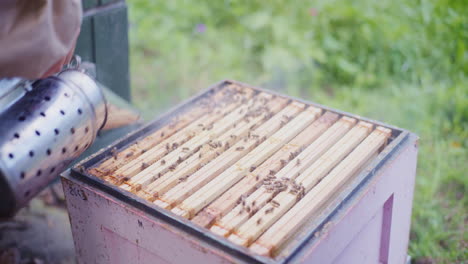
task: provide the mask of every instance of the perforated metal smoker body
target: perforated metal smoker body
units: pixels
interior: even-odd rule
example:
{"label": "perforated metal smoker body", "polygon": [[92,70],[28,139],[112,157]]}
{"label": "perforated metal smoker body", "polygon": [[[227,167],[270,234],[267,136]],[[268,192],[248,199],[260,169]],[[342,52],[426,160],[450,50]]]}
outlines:
{"label": "perforated metal smoker body", "polygon": [[14,89],[24,92],[0,111],[0,197],[2,201],[0,205],[0,217],[10,217],[23,206],[53,180],[75,159],[93,143],[98,132],[105,122],[106,114],[106,105],[104,95],[93,79],[85,73],[77,69],[66,69],[57,75],[36,81],[29,86],[19,86]]}
{"label": "perforated metal smoker body", "polygon": [[[292,243],[275,259],[253,255],[248,249],[234,245],[227,240],[213,234],[207,230],[156,206],[130,193],[121,190],[97,178],[75,170],[64,174],[62,180],[67,201],[78,260],[82,263],[379,263],[405,263],[408,241],[417,152],[417,137],[409,132],[391,127],[397,133],[389,145],[356,177],[347,186],[319,216],[311,220],[303,230],[295,236],[296,243]],[[202,94],[176,108],[145,128],[130,135],[114,145],[121,147],[162,125],[169,116],[189,105]],[[102,159],[113,146],[87,159],[82,165],[88,167]],[[331,110],[349,116],[353,115]],[[330,110],[322,105],[318,107]],[[227,81],[216,86],[231,82]],[[374,124],[381,124],[370,120]]]}

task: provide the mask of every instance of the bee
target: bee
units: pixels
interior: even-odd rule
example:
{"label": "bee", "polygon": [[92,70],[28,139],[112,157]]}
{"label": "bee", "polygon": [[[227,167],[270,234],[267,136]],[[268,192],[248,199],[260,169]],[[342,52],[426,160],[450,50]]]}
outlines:
{"label": "bee", "polygon": [[180,164],[183,160],[179,155],[177,162],[178,163]]}
{"label": "bee", "polygon": [[257,225],[260,225],[262,221],[262,218],[260,218],[256,221]]}
{"label": "bee", "polygon": [[287,161],[283,159],[280,160],[281,166],[285,166],[287,163]]}
{"label": "bee", "polygon": [[202,153],[200,152],[198,156],[200,158],[202,158]]}
{"label": "bee", "polygon": [[274,200],[272,200],[271,203],[273,207],[279,207],[280,205],[280,203]]}
{"label": "bee", "polygon": [[293,158],[295,157],[294,153],[291,152],[289,156],[289,160],[295,159]]}
{"label": "bee", "polygon": [[250,168],[250,172],[253,172],[256,168],[256,166],[251,166]]}
{"label": "bee", "polygon": [[173,142],[172,148],[173,150],[177,148],[179,145],[176,141],[174,144]]}
{"label": "bee", "polygon": [[161,161],[161,165],[165,165],[166,161],[164,159],[162,160]]}
{"label": "bee", "polygon": [[269,170],[269,175],[273,175],[277,172],[276,171],[272,170]]}
{"label": "bee", "polygon": [[255,181],[259,181],[260,177],[259,175],[256,175],[255,179],[257,180]]}
{"label": "bee", "polygon": [[251,203],[252,207],[255,207],[256,203],[256,201],[252,201],[252,205]]}
{"label": "bee", "polygon": [[148,163],[144,162],[141,163],[141,168],[142,170],[146,169],[149,165]]}
{"label": "bee", "polygon": [[110,153],[114,159],[115,160],[117,160],[117,148],[115,147],[111,149]]}
{"label": "bee", "polygon": [[125,157],[128,158],[132,156],[133,156],[134,153],[132,152],[130,152],[126,154]]}
{"label": "bee", "polygon": [[238,147],[237,146],[236,151],[240,151],[244,150],[244,147],[240,146],[242,147]]}
{"label": "bee", "polygon": [[296,190],[292,189],[288,192],[293,195],[297,195],[298,193]]}
{"label": "bee", "polygon": [[179,183],[184,182],[187,180],[188,176],[189,175],[182,177],[181,177],[177,180],[179,180]]}
{"label": "bee", "polygon": [[299,166],[301,163],[300,159],[297,159],[296,162],[296,166]]}
{"label": "bee", "polygon": [[165,147],[166,147],[166,150],[170,150],[170,144],[168,142]]}
{"label": "bee", "polygon": [[80,173],[85,173],[86,171],[84,167],[84,166],[81,165],[77,167]]}
{"label": "bee", "polygon": [[144,154],[147,150],[146,149],[142,149],[141,152],[141,154]]}
{"label": "bee", "polygon": [[182,151],[187,152],[190,150],[188,147],[184,147],[183,149],[182,147]]}
{"label": "bee", "polygon": [[283,187],[284,185],[281,181],[277,180],[276,182],[275,180],[275,186],[279,188]]}
{"label": "bee", "polygon": [[268,179],[274,181],[277,179],[276,176],[272,175],[268,175],[267,178]]}
{"label": "bee", "polygon": [[271,207],[265,210],[265,214],[269,214],[273,212],[274,211],[274,207]]}
{"label": "bee", "polygon": [[161,132],[160,137],[164,137],[165,135],[165,133],[163,132]]}
{"label": "bee", "polygon": [[174,171],[176,169],[176,165],[175,164],[171,165],[168,169],[171,171]]}

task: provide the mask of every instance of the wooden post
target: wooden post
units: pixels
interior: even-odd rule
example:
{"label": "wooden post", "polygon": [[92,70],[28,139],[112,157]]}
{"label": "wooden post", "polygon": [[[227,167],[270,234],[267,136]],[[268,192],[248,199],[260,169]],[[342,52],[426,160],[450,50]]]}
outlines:
{"label": "wooden post", "polygon": [[129,63],[128,24],[127,11],[127,7],[124,0],[105,1],[91,0],[83,0],[83,7],[84,10],[81,31],[77,41],[75,53],[81,56],[84,61],[88,61],[94,63],[96,67],[97,80],[111,89],[120,96],[129,101],[131,97],[130,88]]}

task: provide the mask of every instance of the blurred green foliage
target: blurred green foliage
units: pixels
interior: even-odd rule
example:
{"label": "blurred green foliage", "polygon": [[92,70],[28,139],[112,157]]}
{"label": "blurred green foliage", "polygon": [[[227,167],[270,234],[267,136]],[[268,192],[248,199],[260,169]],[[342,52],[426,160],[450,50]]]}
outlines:
{"label": "blurred green foliage", "polygon": [[216,1],[202,0],[196,1],[180,0],[166,1],[130,0],[132,89],[135,104],[140,107],[146,117],[154,118],[160,111],[212,84],[223,79],[234,79],[301,97],[339,109],[373,118],[411,130],[420,136],[420,149],[409,252],[417,262],[432,261],[439,263],[460,263],[468,259],[466,225],[468,221],[467,174],[468,112],[468,3],[464,0],[373,1],[369,0],[345,1],[294,1],[224,0]]}

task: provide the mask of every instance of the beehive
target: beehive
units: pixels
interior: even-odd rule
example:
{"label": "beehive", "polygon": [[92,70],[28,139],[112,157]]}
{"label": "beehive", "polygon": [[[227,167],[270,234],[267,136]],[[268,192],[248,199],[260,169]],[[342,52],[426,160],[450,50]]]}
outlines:
{"label": "beehive", "polygon": [[300,234],[312,231],[308,223],[324,218],[323,214],[333,207],[338,208],[363,180],[362,176],[367,168],[401,141],[400,137],[407,133],[395,128],[286,97],[233,82],[224,82],[198,96],[169,114],[159,121],[131,135],[120,143],[110,147],[75,169],[76,174],[116,190],[123,196],[138,197],[137,201],[158,211],[164,211],[175,219],[189,219],[191,225],[235,248],[242,248],[246,254],[273,260],[287,259],[292,249],[300,246]]}

